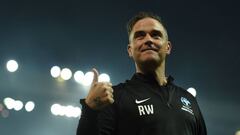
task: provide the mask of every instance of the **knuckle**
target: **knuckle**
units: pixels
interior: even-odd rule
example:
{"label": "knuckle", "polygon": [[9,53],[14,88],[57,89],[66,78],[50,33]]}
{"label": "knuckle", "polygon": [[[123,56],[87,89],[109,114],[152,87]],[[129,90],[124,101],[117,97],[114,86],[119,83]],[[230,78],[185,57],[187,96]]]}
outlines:
{"label": "knuckle", "polygon": [[104,93],[104,96],[108,96],[109,94],[106,90]]}
{"label": "knuckle", "polygon": [[110,87],[110,92],[113,93],[113,89],[111,88]]}

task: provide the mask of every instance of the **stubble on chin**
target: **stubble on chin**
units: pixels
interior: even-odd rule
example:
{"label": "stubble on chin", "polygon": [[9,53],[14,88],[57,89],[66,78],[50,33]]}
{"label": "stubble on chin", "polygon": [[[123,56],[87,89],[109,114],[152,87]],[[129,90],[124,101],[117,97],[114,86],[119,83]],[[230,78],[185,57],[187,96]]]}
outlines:
{"label": "stubble on chin", "polygon": [[157,68],[158,68],[162,61],[159,59],[158,60],[152,59],[147,59],[149,60],[139,61],[137,63],[138,67],[145,73],[154,73]]}

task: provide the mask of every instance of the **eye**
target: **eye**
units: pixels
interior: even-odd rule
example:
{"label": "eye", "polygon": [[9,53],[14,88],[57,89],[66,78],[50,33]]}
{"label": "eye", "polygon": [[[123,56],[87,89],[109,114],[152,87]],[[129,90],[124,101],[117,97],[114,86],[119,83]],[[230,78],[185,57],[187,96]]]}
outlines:
{"label": "eye", "polygon": [[158,39],[162,38],[162,33],[159,31],[154,30],[154,31],[151,32],[151,37],[155,38],[153,39]]}
{"label": "eye", "polygon": [[147,34],[143,31],[137,31],[136,33],[135,31],[134,38],[135,39],[141,39],[145,37],[146,35]]}

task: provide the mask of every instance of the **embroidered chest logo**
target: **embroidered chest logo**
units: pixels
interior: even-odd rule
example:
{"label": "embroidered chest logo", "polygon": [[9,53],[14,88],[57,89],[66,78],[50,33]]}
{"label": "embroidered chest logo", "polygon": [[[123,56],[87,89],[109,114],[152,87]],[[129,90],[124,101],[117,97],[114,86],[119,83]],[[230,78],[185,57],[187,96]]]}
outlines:
{"label": "embroidered chest logo", "polygon": [[194,115],[193,110],[191,108],[191,104],[189,100],[184,97],[181,97],[181,101],[183,105],[181,108],[183,110],[188,112],[193,115]]}
{"label": "embroidered chest logo", "polygon": [[137,100],[136,98],[135,103],[138,104],[138,108],[139,114],[140,116],[145,115],[155,114],[154,113],[153,105],[152,104],[148,105],[141,105],[141,103],[143,103],[149,100],[151,98],[147,98],[142,100]]}

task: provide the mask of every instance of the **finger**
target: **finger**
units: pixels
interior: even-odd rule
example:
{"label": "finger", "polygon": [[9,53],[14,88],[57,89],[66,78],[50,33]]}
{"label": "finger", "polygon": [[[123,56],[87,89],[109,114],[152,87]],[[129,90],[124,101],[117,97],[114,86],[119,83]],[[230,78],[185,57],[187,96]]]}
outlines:
{"label": "finger", "polygon": [[92,71],[94,75],[93,78],[92,84],[96,83],[97,81],[98,83],[98,78],[99,74],[97,70],[98,69],[93,68]]}
{"label": "finger", "polygon": [[111,93],[113,93],[113,90],[111,86],[104,86],[104,91],[106,92],[107,91]]}
{"label": "finger", "polygon": [[106,89],[108,90],[108,91],[112,93],[113,93],[113,91],[112,87],[110,87]]}
{"label": "finger", "polygon": [[110,90],[105,89],[105,90],[100,93],[99,92],[99,97],[101,97],[101,99],[102,99],[110,95],[112,95],[114,94],[109,91]]}
{"label": "finger", "polygon": [[103,95],[103,97],[104,97],[108,96],[113,97],[113,92],[112,94],[111,89],[107,89]]}
{"label": "finger", "polygon": [[115,101],[114,100],[110,95],[108,96],[107,96],[101,99],[102,103],[105,104],[111,104]]}

